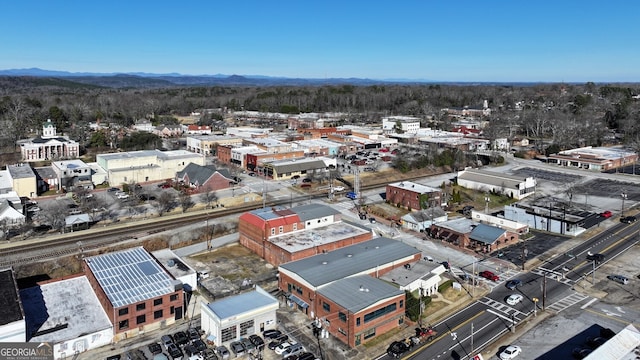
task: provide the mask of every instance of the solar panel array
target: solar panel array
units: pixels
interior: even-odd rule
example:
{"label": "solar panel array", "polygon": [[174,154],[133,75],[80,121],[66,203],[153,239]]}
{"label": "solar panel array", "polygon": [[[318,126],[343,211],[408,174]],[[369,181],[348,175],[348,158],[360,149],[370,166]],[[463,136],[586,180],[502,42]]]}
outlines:
{"label": "solar panel array", "polygon": [[100,285],[115,308],[124,306],[164,295],[173,292],[171,285],[172,278],[160,266],[141,246],[133,249],[91,257],[86,259],[88,265]]}

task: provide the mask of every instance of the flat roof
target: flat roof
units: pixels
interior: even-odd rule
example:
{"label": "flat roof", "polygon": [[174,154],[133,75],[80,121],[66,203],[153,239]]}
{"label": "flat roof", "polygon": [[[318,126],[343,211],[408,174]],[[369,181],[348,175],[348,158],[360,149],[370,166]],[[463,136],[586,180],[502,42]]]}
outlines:
{"label": "flat roof", "polygon": [[628,156],[634,155],[636,153],[631,150],[627,148],[621,147],[593,147],[589,146],[587,147],[578,148],[557,152],[559,153],[550,155],[568,156],[580,158],[584,157],[585,160],[608,159],[606,160],[616,159]]}
{"label": "flat roof", "polygon": [[338,280],[318,290],[317,292],[352,313],[356,313],[373,305],[382,300],[397,296],[404,295],[404,291],[394,286],[383,281],[368,275],[359,275]]}
{"label": "flat roof", "polygon": [[319,287],[337,280],[358,274],[374,271],[377,266],[384,266],[389,263],[422,253],[415,248],[399,241],[384,237],[379,237],[371,240],[345,247],[336,250],[280,265],[279,268],[295,273],[313,286]]}
{"label": "flat roof", "polygon": [[11,269],[0,270],[0,325],[4,325],[21,320],[24,317],[18,292],[13,270]]}
{"label": "flat roof", "polygon": [[124,159],[135,158],[154,157],[162,159],[191,158],[199,158],[203,155],[190,152],[185,150],[180,150],[162,151],[155,149],[157,150],[145,150],[125,152],[99,154],[95,157],[99,158],[103,158],[107,160]]}
{"label": "flat roof", "polygon": [[260,308],[274,305],[278,306],[279,301],[256,285],[256,290],[237,295],[226,297],[220,300],[207,304],[208,308],[221,319],[225,319],[243,314],[247,312],[252,312]]}
{"label": "flat roof", "polygon": [[478,169],[467,169],[469,170],[464,170],[458,173],[458,179],[460,179],[493,185],[500,186],[504,186],[510,189],[516,188],[521,183],[525,182],[526,178],[520,176],[510,175],[494,172]]}
{"label": "flat roof", "polygon": [[35,177],[35,173],[34,172],[30,165],[25,163],[18,163],[20,164],[11,165],[7,165],[7,169],[12,178],[16,179],[17,178],[30,178]]}
{"label": "flat roof", "polygon": [[444,272],[444,267],[441,263],[426,261],[419,261],[411,264],[410,268],[400,267],[396,268],[380,276],[379,278],[386,281],[397,284],[404,287],[419,279],[426,279],[440,275],[432,272],[438,267],[442,267],[442,272]]}
{"label": "flat roof", "polygon": [[434,224],[435,225],[442,228],[451,230],[458,233],[464,234],[468,233],[474,229],[479,223],[465,217],[459,217],[461,218],[456,218],[448,220],[447,221]]}
{"label": "flat roof", "polygon": [[21,290],[20,293],[26,315],[27,331],[27,340],[33,342],[61,342],[67,340],[76,339],[84,335],[111,328],[112,326],[107,316],[86,276],[81,276],[73,278],[49,283]]}
{"label": "flat roof", "polygon": [[437,192],[441,192],[441,189],[408,181],[403,181],[399,182],[393,183],[388,184],[388,186],[405,189],[422,194]]}
{"label": "flat roof", "polygon": [[293,253],[318,246],[332,243],[341,240],[369,233],[370,231],[340,221],[331,223],[326,226],[310,229],[305,229],[281,235],[277,235],[269,237],[269,242],[291,253]]}
{"label": "flat roof", "polygon": [[293,213],[297,214],[301,221],[305,221],[313,219],[318,219],[323,217],[332,216],[340,214],[341,212],[332,207],[327,205],[321,204],[312,203],[298,206],[290,208]]}
{"label": "flat roof", "polygon": [[85,261],[114,307],[120,307],[157,297],[174,292],[175,286],[175,281],[158,263],[152,256],[141,247],[86,258]]}
{"label": "flat roof", "polygon": [[197,272],[188,265],[177,255],[169,249],[163,249],[152,252],[152,254],[162,265],[168,272],[176,278],[177,278]]}

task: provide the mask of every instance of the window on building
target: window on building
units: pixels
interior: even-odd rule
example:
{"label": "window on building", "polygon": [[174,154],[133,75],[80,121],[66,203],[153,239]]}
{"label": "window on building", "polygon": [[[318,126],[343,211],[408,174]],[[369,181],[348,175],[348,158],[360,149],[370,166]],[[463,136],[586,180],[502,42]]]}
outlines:
{"label": "window on building", "polygon": [[330,312],[330,305],[327,303],[323,301],[322,306],[325,311]]}
{"label": "window on building", "polygon": [[375,330],[377,329],[373,328],[368,330],[367,330],[362,334],[364,335],[363,337],[364,339],[368,339],[374,337],[375,337],[376,333]]}
{"label": "window on building", "polygon": [[230,341],[235,339],[236,337],[236,324],[232,326],[228,327],[221,330],[221,341],[222,343]]}
{"label": "window on building", "polygon": [[240,324],[240,334],[241,336],[245,336],[248,334],[252,334],[254,333],[253,328],[254,330],[254,320],[250,320]]}
{"label": "window on building", "polygon": [[154,311],[154,319],[159,319],[163,317],[163,310],[158,310]]}
{"label": "window on building", "polygon": [[399,307],[402,308],[403,308],[404,302],[404,300],[400,300]]}
{"label": "window on building", "polygon": [[163,302],[162,298],[156,298],[158,299],[154,299],[154,306],[158,306],[162,304]]}
{"label": "window on building", "polygon": [[170,295],[170,301],[174,301],[178,300],[178,294],[174,294]]}
{"label": "window on building", "polygon": [[364,315],[364,322],[366,323],[370,321],[374,320],[387,314],[394,312],[396,309],[396,304],[394,303],[378,309],[372,312],[368,313]]}
{"label": "window on building", "polygon": [[297,229],[297,223],[293,223],[293,230],[296,231]]}
{"label": "window on building", "polygon": [[271,235],[275,235],[275,228],[271,228]]}
{"label": "window on building", "polygon": [[128,314],[128,308],[120,308],[118,311],[119,316],[122,316]]}
{"label": "window on building", "polygon": [[341,312],[338,313],[339,318],[342,322],[346,322],[347,320],[346,314],[345,314]]}
{"label": "window on building", "polygon": [[175,308],[176,307],[172,306],[170,308],[170,314],[174,314],[175,312]]}
{"label": "window on building", "polygon": [[144,315],[140,315],[136,317],[136,323],[138,324],[142,324],[146,322],[146,315],[142,314]]}
{"label": "window on building", "polygon": [[120,330],[125,329],[127,329],[129,326],[129,321],[127,320],[123,320],[119,322],[119,328]]}
{"label": "window on building", "polygon": [[144,303],[140,303],[136,304],[136,310],[139,311],[144,310],[146,308],[146,304]]}
{"label": "window on building", "polygon": [[278,230],[279,234],[282,234],[283,232],[283,226],[279,226]]}
{"label": "window on building", "polygon": [[359,317],[357,318],[356,319],[356,326],[360,326],[361,321],[360,323],[360,317]]}

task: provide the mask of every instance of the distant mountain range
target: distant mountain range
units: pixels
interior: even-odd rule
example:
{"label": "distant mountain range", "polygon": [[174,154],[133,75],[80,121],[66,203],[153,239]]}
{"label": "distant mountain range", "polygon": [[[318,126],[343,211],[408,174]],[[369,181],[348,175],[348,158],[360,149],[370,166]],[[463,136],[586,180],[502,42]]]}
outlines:
{"label": "distant mountain range", "polygon": [[209,75],[186,75],[175,73],[158,74],[141,72],[125,73],[108,73],[74,72],[47,70],[35,68],[19,69],[0,70],[0,76],[23,77],[58,78],[80,83],[108,87],[159,87],[182,86],[210,86],[215,85],[228,86],[232,85],[239,86],[276,86],[280,85],[297,86],[340,85],[356,85],[429,83],[431,81],[399,80],[378,80],[354,78],[337,78],[315,79],[275,77],[256,75],[225,75],[221,74]]}

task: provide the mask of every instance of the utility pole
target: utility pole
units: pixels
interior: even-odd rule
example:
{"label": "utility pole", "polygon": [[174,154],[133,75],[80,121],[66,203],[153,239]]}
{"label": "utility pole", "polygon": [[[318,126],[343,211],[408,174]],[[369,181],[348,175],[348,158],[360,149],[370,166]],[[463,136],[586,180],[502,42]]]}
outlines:
{"label": "utility pole", "polygon": [[470,338],[471,344],[471,353],[475,352],[474,351],[474,344],[473,340],[474,330],[474,326],[472,321],[471,326],[471,340]]}
{"label": "utility pole", "polygon": [[543,311],[545,310],[546,300],[546,284],[547,280],[546,275],[547,277],[547,273],[546,271],[544,272],[543,287],[542,305],[542,309]]}
{"label": "utility pole", "polygon": [[595,279],[596,265],[596,261],[595,258],[592,262],[592,285],[595,285]]}

